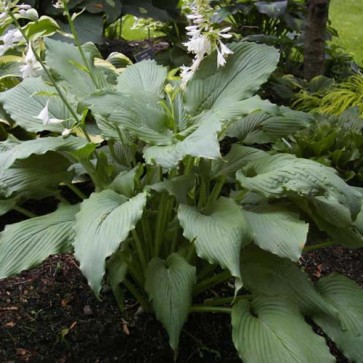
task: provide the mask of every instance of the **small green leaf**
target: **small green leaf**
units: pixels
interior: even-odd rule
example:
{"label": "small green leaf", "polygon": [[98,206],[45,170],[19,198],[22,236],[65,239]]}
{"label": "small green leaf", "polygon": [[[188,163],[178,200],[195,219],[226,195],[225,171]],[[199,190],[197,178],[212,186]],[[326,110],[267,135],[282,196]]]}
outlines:
{"label": "small green leaf", "polygon": [[59,30],[59,27],[56,21],[50,17],[46,16],[41,16],[37,21],[29,22],[23,29],[23,30],[29,40],[30,39],[35,40],[40,37],[53,35],[55,32]]}
{"label": "small green leaf", "polygon": [[166,261],[154,257],[147,266],[145,288],[150,298],[158,320],[163,324],[168,333],[171,347],[176,352],[178,348],[180,332],[188,316],[192,301],[192,291],[193,287],[196,282],[196,268],[188,264],[182,256],[174,253],[169,256]]}

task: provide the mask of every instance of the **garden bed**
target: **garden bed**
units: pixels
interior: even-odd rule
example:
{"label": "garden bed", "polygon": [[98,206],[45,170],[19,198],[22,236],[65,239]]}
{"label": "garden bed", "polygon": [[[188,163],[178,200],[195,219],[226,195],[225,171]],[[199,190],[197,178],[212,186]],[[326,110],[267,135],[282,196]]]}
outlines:
{"label": "garden bed", "polygon": [[[0,362],[7,362],[146,362],[172,362],[173,354],[168,345],[168,338],[160,323],[151,314],[138,314],[138,306],[128,299],[125,313],[121,314],[110,291],[104,293],[104,300],[100,302],[95,298],[78,268],[76,261],[69,255],[60,256],[56,255],[49,258],[39,267],[16,276],[0,281]],[[178,362],[240,362],[231,340],[229,316],[223,315],[200,314],[192,314],[184,328],[181,338]],[[341,273],[355,280],[359,285],[363,287],[363,250],[345,250],[339,247],[334,247],[303,254],[302,264],[313,280],[335,271]],[[348,362],[329,341],[332,352],[337,358],[338,363]]]}

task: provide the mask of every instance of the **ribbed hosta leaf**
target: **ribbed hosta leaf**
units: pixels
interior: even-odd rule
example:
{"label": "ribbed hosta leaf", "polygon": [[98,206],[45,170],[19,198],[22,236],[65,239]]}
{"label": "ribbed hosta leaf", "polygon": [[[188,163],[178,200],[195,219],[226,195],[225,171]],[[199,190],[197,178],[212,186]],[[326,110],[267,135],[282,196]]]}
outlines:
{"label": "ribbed hosta leaf", "polygon": [[169,336],[170,344],[173,350],[177,352],[180,333],[189,313],[192,301],[192,292],[193,286],[196,282],[196,268],[192,266],[181,256],[177,254],[171,254],[166,261],[159,258],[153,258],[148,265],[146,275],[145,288],[152,302],[153,308],[157,317],[161,322],[167,331]]}
{"label": "ribbed hosta leaf", "polygon": [[88,63],[88,67],[92,69],[92,74],[96,81],[98,87],[94,84],[80,53],[77,47],[71,44],[46,38],[45,40],[46,48],[46,59],[47,65],[60,75],[61,79],[65,81],[64,85],[75,95],[79,97],[84,97],[98,90],[102,89],[109,88],[109,84],[101,70],[94,67],[92,58],[87,50],[87,44],[84,48],[84,52]]}
{"label": "ribbed hosta leaf", "polygon": [[329,306],[316,290],[306,274],[300,270],[298,266],[292,262],[262,250],[251,244],[244,249],[241,255],[241,272],[244,285],[250,291],[257,295],[265,295],[273,297],[281,297],[292,302],[297,305],[304,314],[316,313],[318,311],[326,311],[332,314],[336,314],[336,309]]}
{"label": "ribbed hosta leaf", "polygon": [[294,197],[298,201],[302,196],[308,197],[312,204],[322,217],[331,223],[332,219],[339,227],[349,226],[356,217],[360,210],[362,196],[338,177],[334,170],[311,160],[298,158],[287,154],[278,154],[271,156],[267,156],[251,162],[247,166],[237,173],[237,178],[243,187],[261,194],[267,197]]}
{"label": "ribbed hosta leaf", "polygon": [[17,160],[21,159],[25,159],[33,154],[40,155],[44,154],[48,151],[69,151],[80,150],[88,144],[87,140],[77,137],[70,136],[66,138],[61,137],[49,137],[39,138],[34,140],[22,141],[17,141],[16,143],[12,143],[11,147],[7,151],[0,153],[0,169],[4,169],[10,166]]}
{"label": "ribbed hosta leaf", "polygon": [[59,253],[71,251],[74,238],[74,232],[73,227],[75,219],[75,215],[80,206],[67,206],[63,205],[55,212],[39,217],[32,218],[15,224],[6,226],[4,231],[0,235],[0,279],[4,278],[35,266],[45,260],[49,255]]}
{"label": "ribbed hosta leaf", "polygon": [[215,159],[220,158],[220,148],[218,138],[218,134],[222,128],[222,124],[218,119],[215,114],[210,113],[206,113],[195,131],[193,132],[182,141],[175,140],[173,144],[164,146],[151,146],[144,149],[144,156],[147,163],[152,164],[156,164],[166,168],[175,168],[181,160],[187,155],[210,159]]}
{"label": "ribbed hosta leaf", "polygon": [[243,300],[234,305],[232,311],[232,333],[233,341],[242,360],[247,363],[331,363],[335,362],[335,358],[331,355],[323,337],[315,334],[310,326],[304,321],[304,317],[300,314],[296,307],[287,301],[281,298],[261,297],[256,298],[251,302]]}
{"label": "ribbed hosta leaf", "polygon": [[43,197],[57,189],[58,185],[62,182],[71,182],[73,173],[67,170],[71,163],[63,156],[54,152],[50,151],[42,155],[32,155],[26,159],[20,159],[15,161],[11,166],[6,169],[0,169],[0,197],[8,198],[16,194],[22,194],[34,197],[43,196]]}
{"label": "ribbed hosta leaf", "polygon": [[325,314],[317,314],[312,318],[337,345],[349,359],[357,363],[363,363],[363,290],[353,281],[341,275],[333,274],[327,277],[321,278],[316,285],[318,292],[331,304],[338,309],[339,313],[338,317]]}
{"label": "ribbed hosta leaf", "polygon": [[245,206],[243,211],[246,218],[252,229],[254,242],[261,248],[271,252],[281,257],[289,258],[293,261],[297,261],[301,256],[302,250],[306,242],[309,226],[307,223],[299,219],[298,214],[290,211],[289,208],[279,205],[263,205],[259,206]]}
{"label": "ribbed hosta leaf", "polygon": [[242,286],[242,282],[240,270],[240,251],[242,247],[250,242],[251,238],[249,229],[240,207],[231,199],[220,197],[208,210],[205,215],[199,211],[194,207],[181,204],[178,211],[178,218],[183,230],[183,235],[190,241],[195,243],[196,251],[199,257],[205,259],[211,263],[218,264],[224,268],[228,268],[231,273],[236,279],[236,291]]}
{"label": "ribbed hosta leaf", "polygon": [[116,88],[120,93],[134,93],[136,94],[145,93],[156,101],[158,101],[163,91],[163,87],[167,76],[167,68],[157,65],[154,61],[148,60],[129,66],[118,78],[118,82]]}
{"label": "ribbed hosta leaf", "polygon": [[277,50],[271,47],[248,42],[229,45],[235,54],[230,55],[228,61],[224,67],[217,68],[216,56],[215,52],[205,59],[196,73],[188,84],[185,92],[186,102],[186,108],[189,113],[194,116],[206,109],[223,109],[225,101],[229,104],[251,97],[256,93],[260,85],[265,82],[270,74],[275,68],[277,64],[279,56]]}
{"label": "ribbed hosta leaf", "polygon": [[0,94],[0,101],[5,109],[16,123],[28,131],[34,132],[51,131],[61,133],[65,127],[69,126],[67,122],[60,124],[51,124],[43,125],[42,120],[36,118],[45,106],[49,99],[48,111],[49,109],[49,117],[63,120],[67,120],[73,117],[58,96],[50,96],[55,94],[56,90],[48,85],[40,78],[28,78],[24,80],[18,85],[11,89]]}
{"label": "ribbed hosta leaf", "polygon": [[142,140],[148,143],[159,145],[164,145],[171,144],[172,140],[172,132],[165,127],[165,113],[159,105],[152,98],[148,98],[144,95],[129,95],[113,92],[104,92],[85,99],[84,103],[90,107],[93,113],[97,116],[101,116],[101,121],[96,120],[102,132],[105,137],[118,137],[117,128],[128,131]]}
{"label": "ribbed hosta leaf", "polygon": [[146,193],[141,193],[130,199],[118,194],[111,190],[105,190],[99,193],[93,193],[88,200],[85,200],[81,205],[81,211],[77,214],[75,228],[76,232],[75,247],[75,256],[79,260],[81,269],[94,293],[98,296],[105,271],[105,259],[113,254],[118,248],[120,243],[124,241],[141,217],[146,203]]}
{"label": "ribbed hosta leaf", "polygon": [[303,128],[308,126],[313,117],[306,113],[298,111],[290,110],[285,107],[276,108],[273,112],[267,111],[256,112],[237,120],[231,124],[226,133],[229,137],[237,137],[245,144],[260,144],[272,142],[282,137],[294,134],[294,133]]}

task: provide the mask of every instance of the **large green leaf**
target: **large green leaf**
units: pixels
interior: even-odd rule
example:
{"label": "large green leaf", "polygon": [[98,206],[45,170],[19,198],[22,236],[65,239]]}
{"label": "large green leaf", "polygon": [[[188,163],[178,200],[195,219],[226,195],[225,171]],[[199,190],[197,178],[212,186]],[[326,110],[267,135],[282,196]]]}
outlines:
{"label": "large green leaf", "polygon": [[147,163],[160,165],[165,168],[172,168],[177,167],[178,163],[187,155],[209,159],[217,159],[221,157],[220,152],[220,148],[218,138],[218,134],[222,128],[222,124],[216,116],[216,115],[208,111],[202,118],[196,129],[184,139],[180,142],[176,137],[173,144],[164,146],[151,146],[144,149],[144,156]]}
{"label": "large green leaf", "polygon": [[178,217],[180,223],[183,229],[183,235],[190,241],[195,243],[197,255],[201,258],[205,259],[212,264],[218,264],[224,268],[228,268],[231,273],[236,279],[236,291],[242,286],[242,282],[240,270],[240,252],[242,247],[251,241],[250,231],[240,208],[232,199],[221,197],[211,205],[209,209],[203,213],[199,211],[194,207],[182,204],[179,206]]}
{"label": "large green leaf", "polygon": [[196,268],[192,266],[180,255],[174,253],[169,256],[166,261],[159,258],[153,258],[148,265],[146,275],[145,288],[152,302],[153,308],[158,318],[168,332],[171,347],[176,352],[178,348],[179,338],[180,333],[189,313],[192,301],[192,291],[193,287],[196,282]]}
{"label": "large green leaf", "polygon": [[301,256],[302,250],[306,242],[309,225],[300,219],[297,213],[292,212],[289,208],[282,205],[266,205],[256,206],[244,206],[244,215],[250,225],[253,232],[254,242],[261,248],[271,252],[281,257],[286,257],[296,262]]}
{"label": "large green leaf", "polygon": [[126,70],[119,75],[116,90],[122,93],[131,93],[138,94],[143,93],[158,102],[162,94],[164,85],[167,75],[167,68],[157,65],[154,61],[148,60],[127,67]]}
{"label": "large green leaf", "polygon": [[241,255],[241,273],[245,288],[257,295],[265,295],[273,297],[281,297],[292,302],[297,305],[304,314],[308,314],[319,311],[326,311],[332,314],[336,313],[336,309],[330,307],[318,293],[306,274],[300,270],[298,266],[289,260],[285,259],[264,251],[251,244],[244,249]]}
{"label": "large green leaf", "polygon": [[319,362],[324,363],[335,362],[335,358],[331,355],[323,337],[315,334],[310,326],[305,322],[303,317],[294,305],[280,297],[264,297],[260,296],[251,301],[243,300],[234,305],[232,311],[232,335],[234,343],[242,360],[247,363],[315,363]]}
{"label": "large green leaf", "polygon": [[[103,32],[104,22],[102,16],[99,16],[86,13],[83,13],[75,18],[74,23],[80,42],[83,44],[87,42],[91,42],[97,44],[102,44],[104,41]],[[70,29],[69,24],[58,21],[60,26],[65,33],[71,33]],[[68,43],[72,42],[72,39],[66,38],[61,35],[56,34],[52,39],[64,41]]]}
{"label": "large green leaf", "polygon": [[127,238],[129,234],[141,217],[146,203],[146,193],[141,193],[130,199],[118,194],[111,190],[105,190],[99,193],[93,193],[88,200],[85,200],[81,205],[81,211],[77,214],[75,228],[76,232],[75,247],[75,256],[79,260],[81,269],[97,297],[101,288],[102,281],[105,271],[105,260],[115,252],[121,243]]}
{"label": "large green leaf", "polygon": [[[8,149],[0,154],[0,169],[5,169],[12,165],[17,160],[26,158],[33,154],[40,155],[44,154],[48,151],[70,151],[79,150],[87,146],[88,144],[87,140],[78,137],[70,136],[66,138],[61,137],[47,137],[24,141],[20,141],[13,139]],[[0,144],[9,144],[6,140]]]}
{"label": "large green leaf", "polygon": [[140,139],[148,143],[159,145],[167,145],[172,143],[172,132],[166,128],[165,123],[166,115],[162,108],[158,105],[156,101],[143,95],[134,95],[112,92],[104,92],[85,99],[84,103],[88,105],[96,116],[101,116],[101,120],[97,119],[97,122],[105,137],[119,138],[117,128],[127,131],[136,136]]}
{"label": "large green leaf", "polygon": [[61,182],[71,182],[73,173],[67,170],[71,164],[66,158],[59,154],[50,151],[42,155],[32,155],[26,159],[20,159],[15,161],[11,166],[6,169],[0,169],[0,197],[8,198],[15,194],[21,194],[35,197],[44,196],[56,190]]}
{"label": "large green leaf", "polygon": [[4,231],[0,235],[0,254],[1,258],[0,267],[0,279],[4,278],[35,266],[45,260],[49,255],[59,253],[71,251],[74,238],[74,232],[73,227],[76,213],[79,209],[79,205],[71,206],[67,206],[63,205],[55,212],[42,216],[29,219],[21,222],[6,226]]}
{"label": "large green leaf", "polygon": [[352,221],[356,218],[361,208],[361,202],[362,196],[338,177],[334,169],[325,166],[311,160],[298,158],[288,154],[278,154],[272,156],[266,155],[266,157],[251,162],[245,167],[241,171],[237,172],[237,178],[243,187],[261,194],[267,197],[277,198],[280,197],[293,197],[298,203],[302,196],[308,199],[322,218],[334,223],[340,227],[345,227],[351,225]]}
{"label": "large green leaf", "polygon": [[[44,125],[41,120],[36,118],[44,108],[49,99],[48,111],[49,109],[49,117],[64,120],[68,120],[72,118],[71,114],[58,96],[54,96],[56,92],[54,88],[50,86],[40,78],[28,78],[24,80],[17,86],[0,94],[0,100],[4,108],[18,125],[31,132],[51,131],[53,132],[62,133],[64,127],[69,127],[73,124],[65,122],[61,124],[50,124]],[[73,102],[69,99],[70,105]]]}
{"label": "large green leaf", "polygon": [[[83,50],[86,56],[87,66],[85,63],[77,47],[74,45],[54,40],[48,38],[45,40],[46,48],[46,59],[47,65],[57,73],[65,82],[62,84],[67,87],[68,91],[77,96],[82,98],[98,90],[104,89],[110,87],[105,76],[102,71],[94,66],[92,57],[85,46]],[[87,68],[91,70],[93,77],[98,85],[94,84]]]}
{"label": "large green leaf", "polygon": [[308,126],[313,117],[306,113],[287,109],[286,107],[277,108],[271,112],[262,111],[253,113],[238,119],[230,125],[226,133],[229,137],[237,137],[246,144],[258,144],[269,143],[290,135]]}
{"label": "large green leaf", "polygon": [[189,113],[194,116],[206,109],[224,109],[224,103],[228,101],[228,104],[252,97],[257,91],[261,84],[265,82],[270,74],[275,69],[279,57],[277,49],[254,43],[241,42],[229,45],[235,54],[230,55],[228,61],[224,67],[217,68],[216,55],[214,52],[204,60],[196,73],[188,84],[185,92],[186,108]]}
{"label": "large green leaf", "polygon": [[334,316],[327,314],[317,314],[313,316],[314,320],[337,345],[349,359],[357,363],[363,363],[363,357],[363,290],[353,281],[341,275],[336,274],[332,274],[320,279],[316,285],[318,291],[328,302],[338,309],[339,313],[338,319]]}

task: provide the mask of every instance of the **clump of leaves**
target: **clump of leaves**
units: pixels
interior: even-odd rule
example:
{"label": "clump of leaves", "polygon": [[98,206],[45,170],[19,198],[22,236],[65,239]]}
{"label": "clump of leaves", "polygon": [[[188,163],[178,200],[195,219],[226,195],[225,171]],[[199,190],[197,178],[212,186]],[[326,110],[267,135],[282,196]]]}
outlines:
{"label": "clump of leaves", "polygon": [[285,139],[276,143],[273,148],[280,152],[287,152],[295,154],[296,156],[314,160],[327,166],[334,167],[338,172],[341,177],[354,183],[363,181],[363,118],[359,117],[359,112],[357,108],[346,110],[341,116],[323,115],[316,114],[314,119],[307,128],[301,130]]}
{"label": "clump of leaves", "polygon": [[[304,90],[296,95],[296,99],[293,103],[293,108],[308,112],[327,113],[325,114],[339,115],[351,107],[358,107],[360,115],[363,118],[363,76],[360,72],[339,83],[328,82],[323,87],[316,89],[315,85],[312,90]],[[311,81],[314,83],[320,83],[322,78],[320,77]]]}
{"label": "clump of leaves", "polygon": [[[223,313],[231,315],[233,340],[242,361],[264,363],[335,362],[324,339],[313,332],[303,317],[312,318],[351,360],[362,362],[361,352],[363,332],[363,291],[355,283],[340,275],[329,275],[313,285],[298,266],[311,224],[325,232],[335,244],[356,248],[363,247],[363,230],[362,193],[344,182],[332,169],[314,161],[283,153],[273,154],[246,145],[287,136],[307,123],[302,113],[275,106],[255,95],[278,63],[278,53],[274,48],[253,43],[235,43],[230,45],[233,52],[224,67],[216,67],[216,51],[205,58],[191,80],[182,88],[179,81],[168,80],[167,69],[150,60],[131,65],[122,72],[101,62],[99,53],[92,44],[74,46],[46,38],[44,73],[23,80],[16,86],[0,94],[0,102],[11,121],[36,136],[34,140],[20,141],[12,135],[0,143],[0,214],[14,209],[24,213],[29,219],[6,226],[0,235],[0,278],[4,278],[40,263],[52,253],[74,253],[91,288],[99,299],[104,283],[110,286],[121,309],[124,305],[124,289],[128,290],[146,311],[154,312],[167,331],[171,347],[177,355],[180,333],[190,313]],[[37,217],[24,209],[24,200],[39,200],[50,195],[60,201],[57,210]],[[213,287],[230,280],[235,284],[226,295],[216,297],[211,291]],[[226,135],[239,140],[222,157],[220,144]],[[95,191],[89,196],[83,195],[77,185],[82,179],[92,183]],[[77,202],[69,203],[60,192],[60,187],[69,187],[78,197]]]}

